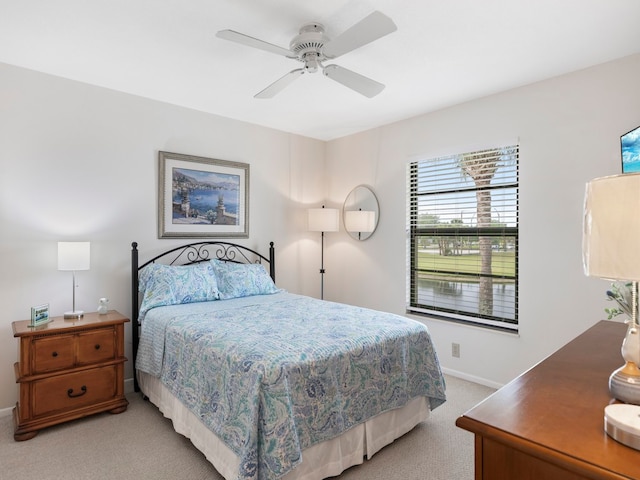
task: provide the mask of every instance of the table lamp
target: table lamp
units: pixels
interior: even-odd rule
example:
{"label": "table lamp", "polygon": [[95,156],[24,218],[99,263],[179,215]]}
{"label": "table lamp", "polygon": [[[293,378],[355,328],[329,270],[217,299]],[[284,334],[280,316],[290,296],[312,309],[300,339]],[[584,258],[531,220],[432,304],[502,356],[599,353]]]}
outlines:
{"label": "table lamp", "polygon": [[321,278],[321,299],[323,299],[323,282],[325,270],[324,267],[324,232],[335,232],[339,230],[339,210],[325,208],[323,204],[322,208],[308,209],[308,231],[321,231],[321,266],[320,270]]}
{"label": "table lamp", "polygon": [[608,405],[605,409],[605,429],[610,436],[619,441],[636,449],[640,449],[640,431],[638,419],[640,414],[640,344],[640,328],[638,324],[638,283],[640,276],[640,173],[635,174],[626,174],[597,178],[587,183],[585,195],[583,234],[583,262],[586,275],[616,281],[631,282],[631,316],[621,350],[625,364],[613,372],[609,379],[609,389],[613,397],[630,405]]}
{"label": "table lamp", "polygon": [[63,271],[73,271],[72,279],[73,283],[72,296],[72,310],[64,313],[64,319],[77,319],[83,317],[84,313],[82,310],[76,310],[75,301],[75,295],[76,283],[75,272],[82,270],[89,270],[90,266],[90,242],[58,242],[58,270]]}

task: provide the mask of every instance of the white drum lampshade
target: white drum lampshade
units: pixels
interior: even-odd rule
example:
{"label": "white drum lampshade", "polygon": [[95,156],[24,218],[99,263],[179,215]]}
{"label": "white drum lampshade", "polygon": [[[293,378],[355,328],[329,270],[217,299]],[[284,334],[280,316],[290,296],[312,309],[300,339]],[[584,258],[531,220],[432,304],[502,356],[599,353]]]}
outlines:
{"label": "white drum lampshade", "polygon": [[335,232],[339,230],[339,209],[323,208],[308,209],[308,227],[309,231],[331,232]]}
{"label": "white drum lampshade", "polygon": [[90,266],[90,242],[58,242],[58,270],[63,271],[74,271],[89,270]]}
{"label": "white drum lampshade", "polygon": [[583,262],[586,275],[612,280],[640,281],[640,174],[625,174],[596,178],[587,184],[585,195],[583,249]]}

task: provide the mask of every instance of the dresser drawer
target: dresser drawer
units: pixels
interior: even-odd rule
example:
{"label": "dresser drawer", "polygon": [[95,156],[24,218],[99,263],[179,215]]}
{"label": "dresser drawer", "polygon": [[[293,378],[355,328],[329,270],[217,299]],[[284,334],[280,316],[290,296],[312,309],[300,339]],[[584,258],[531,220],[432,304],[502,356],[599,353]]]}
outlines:
{"label": "dresser drawer", "polygon": [[44,337],[33,339],[33,372],[35,374],[69,368],[74,365],[75,357],[74,349],[75,339],[75,335],[57,335],[59,336]]}
{"label": "dresser drawer", "polygon": [[35,417],[72,410],[112,399],[116,394],[116,366],[112,365],[74,373],[55,376],[32,382],[33,393],[32,397],[33,401],[32,412]]}
{"label": "dresser drawer", "polygon": [[115,357],[115,333],[113,328],[88,331],[78,334],[77,339],[77,365],[83,365],[101,362]]}

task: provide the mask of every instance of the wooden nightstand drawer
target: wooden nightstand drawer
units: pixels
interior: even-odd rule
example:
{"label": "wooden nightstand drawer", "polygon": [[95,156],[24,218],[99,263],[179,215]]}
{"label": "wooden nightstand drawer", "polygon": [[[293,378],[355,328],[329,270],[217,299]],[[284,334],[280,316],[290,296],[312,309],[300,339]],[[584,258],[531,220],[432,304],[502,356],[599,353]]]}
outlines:
{"label": "wooden nightstand drawer", "polygon": [[115,358],[115,332],[113,328],[106,328],[87,331],[73,335],[44,336],[33,340],[34,359],[33,374],[37,374],[66,369],[76,366],[88,365]]}
{"label": "wooden nightstand drawer", "polygon": [[67,411],[109,400],[115,396],[116,369],[114,365],[75,373],[56,376],[33,382],[33,413],[34,417]]}
{"label": "wooden nightstand drawer", "polygon": [[74,335],[62,335],[58,336],[54,336],[37,338],[33,341],[34,358],[33,373],[35,374],[69,368],[74,365]]}
{"label": "wooden nightstand drawer", "polygon": [[78,334],[77,343],[78,348],[77,361],[77,365],[83,365],[100,362],[106,360],[111,359],[115,357],[115,347],[114,328],[86,332]]}

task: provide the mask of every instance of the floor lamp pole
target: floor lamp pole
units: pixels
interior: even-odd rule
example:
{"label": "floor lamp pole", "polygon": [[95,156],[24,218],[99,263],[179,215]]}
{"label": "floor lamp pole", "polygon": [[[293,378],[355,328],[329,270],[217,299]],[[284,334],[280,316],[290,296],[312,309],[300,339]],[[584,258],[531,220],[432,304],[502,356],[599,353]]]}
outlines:
{"label": "floor lamp pole", "polygon": [[324,267],[324,231],[322,231],[321,234],[321,266],[320,270],[321,278],[321,299],[323,299],[323,283],[325,270]]}

